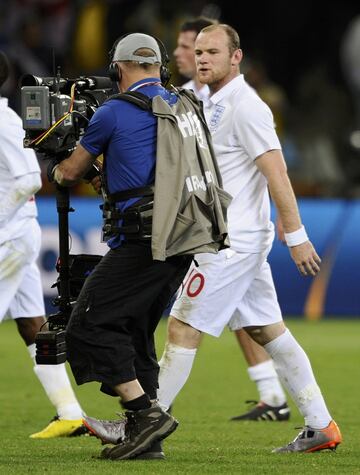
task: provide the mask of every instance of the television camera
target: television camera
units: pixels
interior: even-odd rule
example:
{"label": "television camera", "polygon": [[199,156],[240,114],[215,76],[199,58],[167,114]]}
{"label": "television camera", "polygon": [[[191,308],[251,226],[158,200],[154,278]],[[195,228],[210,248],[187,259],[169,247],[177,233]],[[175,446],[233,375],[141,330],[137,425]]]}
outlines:
{"label": "television camera", "polygon": [[60,161],[68,156],[75,148],[79,139],[84,133],[88,123],[95,111],[113,92],[112,82],[109,78],[92,76],[73,79],[62,79],[59,74],[55,77],[39,77],[27,74],[23,76],[20,82],[21,88],[21,112],[24,131],[25,129],[24,147],[34,149],[46,158],[56,159]]}

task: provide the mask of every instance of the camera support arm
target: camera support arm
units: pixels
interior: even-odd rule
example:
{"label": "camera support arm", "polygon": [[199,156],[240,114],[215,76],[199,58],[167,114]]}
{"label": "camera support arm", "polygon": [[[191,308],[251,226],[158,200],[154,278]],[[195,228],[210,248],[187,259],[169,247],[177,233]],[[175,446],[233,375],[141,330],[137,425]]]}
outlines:
{"label": "camera support arm", "polygon": [[59,307],[60,311],[68,311],[70,307],[70,288],[69,281],[70,277],[69,272],[69,232],[68,213],[74,211],[74,209],[70,207],[69,194],[69,189],[58,185],[56,187],[56,196],[59,227],[59,261],[58,265],[59,269],[60,284]]}
{"label": "camera support arm", "polygon": [[69,192],[68,188],[56,185],[56,199],[58,216],[59,232],[59,257],[57,265],[57,269],[59,274],[59,296],[55,299],[54,303],[59,309],[58,313],[49,316],[48,321],[50,330],[61,328],[65,328],[70,316],[72,309],[71,305],[70,286],[69,252],[69,226],[68,213],[74,211],[74,209],[70,207]]}

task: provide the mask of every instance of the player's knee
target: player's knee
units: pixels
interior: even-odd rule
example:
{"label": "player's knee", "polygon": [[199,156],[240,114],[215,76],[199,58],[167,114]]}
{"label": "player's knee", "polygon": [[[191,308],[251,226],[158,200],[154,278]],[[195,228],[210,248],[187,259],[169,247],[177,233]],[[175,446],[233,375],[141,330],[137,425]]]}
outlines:
{"label": "player's knee", "polygon": [[285,326],[283,322],[279,322],[274,324],[262,326],[258,326],[246,327],[245,330],[254,341],[263,347],[265,345],[279,336],[285,331]]}
{"label": "player's knee", "polygon": [[265,327],[257,327],[253,326],[255,327],[248,327],[244,328],[244,329],[249,336],[257,343],[261,345],[264,345],[264,335],[263,328]]}
{"label": "player's knee", "polygon": [[170,316],[168,323],[168,342],[181,346],[185,348],[197,348],[200,342],[201,338],[201,333],[197,330],[189,325],[175,318]]}

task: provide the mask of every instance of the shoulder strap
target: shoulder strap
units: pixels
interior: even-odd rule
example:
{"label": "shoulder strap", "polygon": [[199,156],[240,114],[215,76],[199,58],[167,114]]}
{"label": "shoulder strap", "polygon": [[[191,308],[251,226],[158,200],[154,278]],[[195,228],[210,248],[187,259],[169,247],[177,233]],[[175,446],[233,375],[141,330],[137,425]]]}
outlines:
{"label": "shoulder strap", "polygon": [[135,91],[128,91],[124,93],[121,93],[110,96],[108,100],[116,99],[119,100],[123,100],[131,103],[138,106],[139,107],[144,110],[152,110],[152,98],[149,97],[139,92]]}
{"label": "shoulder strap", "polygon": [[114,203],[124,201],[126,201],[131,198],[153,196],[154,194],[154,186],[150,185],[151,186],[146,186],[142,187],[129,189],[109,194],[108,199],[110,203]]}

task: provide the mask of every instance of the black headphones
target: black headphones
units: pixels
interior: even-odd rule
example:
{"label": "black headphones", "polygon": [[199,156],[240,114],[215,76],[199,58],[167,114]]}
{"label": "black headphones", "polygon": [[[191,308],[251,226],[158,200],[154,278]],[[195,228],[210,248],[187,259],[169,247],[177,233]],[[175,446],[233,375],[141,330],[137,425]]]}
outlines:
{"label": "black headphones", "polygon": [[[171,74],[168,68],[168,64],[170,60],[164,44],[160,39],[152,35],[148,35],[155,39],[159,47],[161,55],[160,78],[163,86],[166,86],[170,79]],[[108,76],[112,81],[117,82],[121,79],[121,72],[117,63],[112,62],[118,43],[130,34],[133,33],[127,33],[116,40],[109,52],[110,62],[111,60],[108,70]]]}

